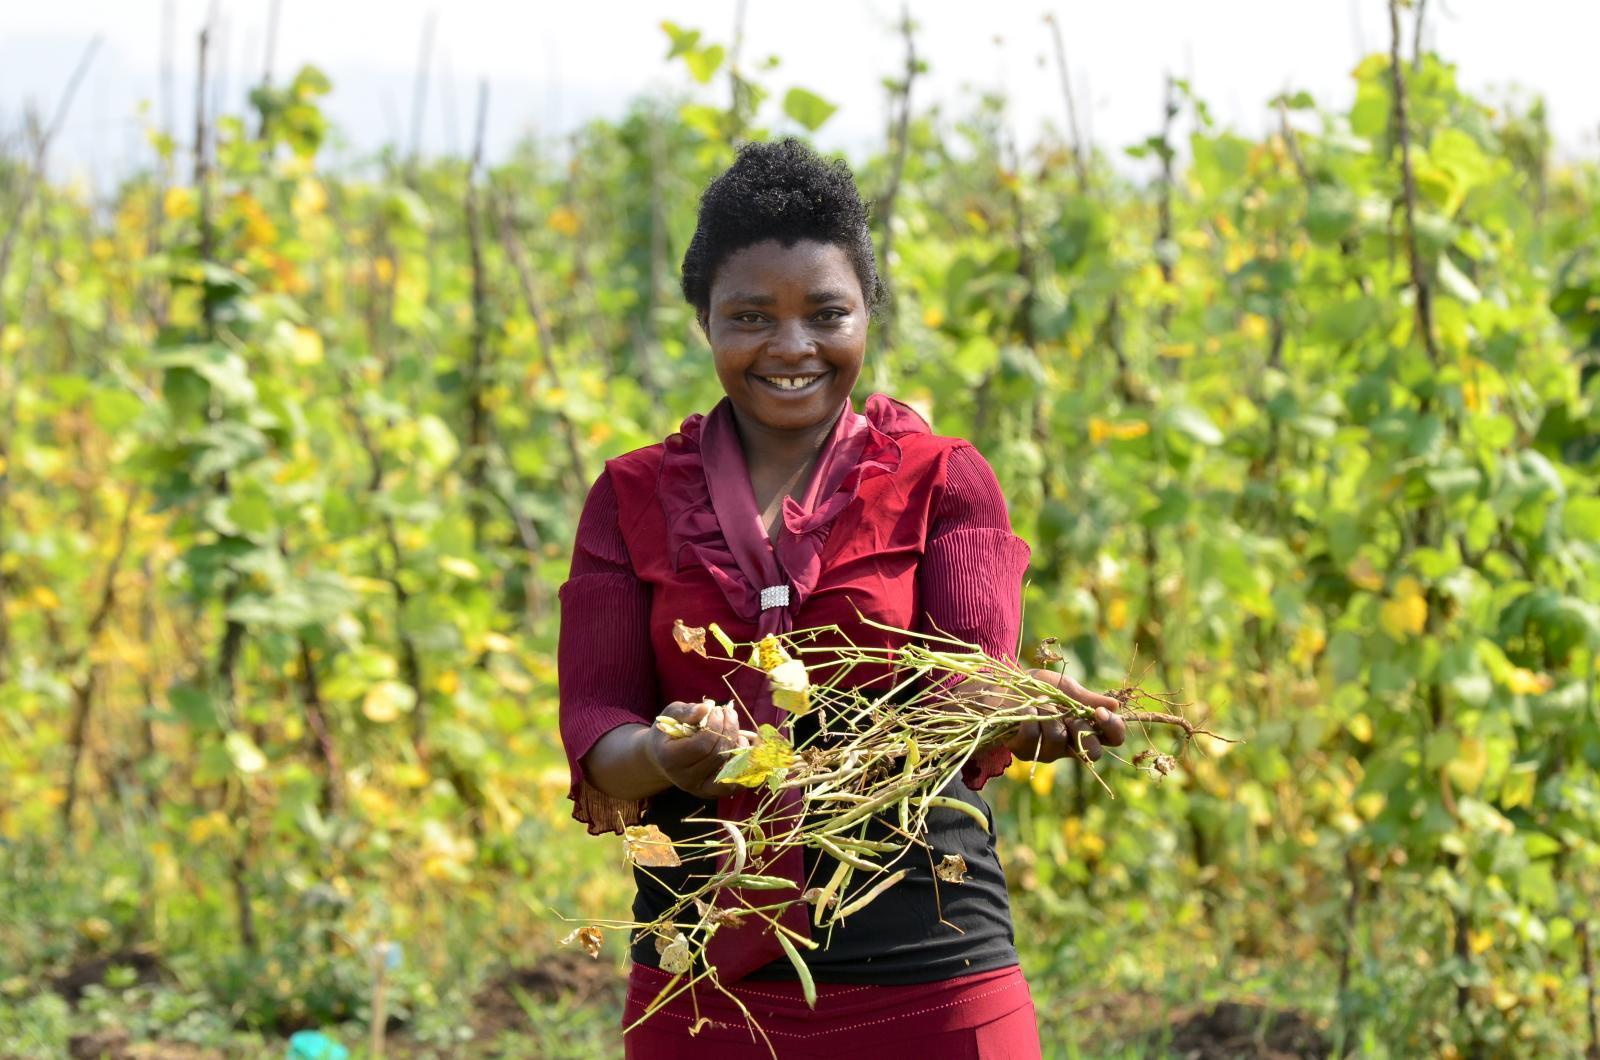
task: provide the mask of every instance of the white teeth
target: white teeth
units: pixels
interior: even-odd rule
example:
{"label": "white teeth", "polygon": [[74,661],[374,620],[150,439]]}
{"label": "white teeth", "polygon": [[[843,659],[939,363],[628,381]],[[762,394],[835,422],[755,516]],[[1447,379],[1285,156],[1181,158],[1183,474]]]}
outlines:
{"label": "white teeth", "polygon": [[815,381],[819,376],[814,375],[806,377],[761,377],[765,381],[772,384],[780,389],[791,390],[801,389]]}

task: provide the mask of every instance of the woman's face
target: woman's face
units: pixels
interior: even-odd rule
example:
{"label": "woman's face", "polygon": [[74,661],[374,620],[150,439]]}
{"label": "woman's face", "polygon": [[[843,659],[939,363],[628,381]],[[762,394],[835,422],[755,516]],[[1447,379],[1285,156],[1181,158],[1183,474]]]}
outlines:
{"label": "woman's face", "polygon": [[865,350],[869,314],[859,280],[845,251],[835,244],[804,240],[787,247],[772,239],[740,249],[723,261],[714,273],[706,316],[701,321],[712,349],[717,375],[742,421],[777,431],[802,431],[830,421],[845,402],[860,373]]}

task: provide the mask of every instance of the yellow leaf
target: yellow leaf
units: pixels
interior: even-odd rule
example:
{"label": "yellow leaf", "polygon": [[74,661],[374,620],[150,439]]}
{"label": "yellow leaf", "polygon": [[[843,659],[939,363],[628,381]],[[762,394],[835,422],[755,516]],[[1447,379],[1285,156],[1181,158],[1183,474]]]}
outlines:
{"label": "yellow leaf", "polygon": [[1481,928],[1473,928],[1468,931],[1468,943],[1472,954],[1479,955],[1490,949],[1493,943],[1493,935],[1490,930]]}
{"label": "yellow leaf", "polygon": [[1394,595],[1380,607],[1379,624],[1391,638],[1401,642],[1421,634],[1426,626],[1428,607],[1420,585],[1415,578],[1407,576],[1400,579],[1396,586]]}
{"label": "yellow leaf", "polygon": [[112,933],[113,929],[108,920],[95,916],[86,918],[79,923],[78,928],[81,935],[92,942],[104,942]]}
{"label": "yellow leaf", "polygon": [[1468,736],[1461,739],[1455,756],[1446,765],[1445,769],[1450,781],[1459,792],[1474,793],[1481,785],[1488,768],[1488,753],[1483,741],[1475,737]]}
{"label": "yellow leaf", "polygon": [[1553,678],[1547,674],[1534,672],[1522,667],[1514,667],[1507,676],[1506,683],[1508,690],[1519,695],[1538,695],[1548,691],[1553,685]]}
{"label": "yellow leaf", "polygon": [[163,198],[163,213],[168,219],[179,220],[189,217],[195,212],[193,197],[189,189],[181,186],[174,186],[167,189]]}
{"label": "yellow leaf", "polygon": [[498,632],[492,631],[484,634],[482,641],[483,648],[487,651],[505,654],[515,652],[515,642],[508,636]]}
{"label": "yellow leaf", "polygon": [[467,559],[453,556],[443,556],[438,560],[440,568],[458,578],[468,581],[476,581],[481,574],[476,564]]}
{"label": "yellow leaf", "polygon": [[59,597],[49,586],[39,585],[33,588],[30,594],[31,601],[38,607],[44,610],[54,611],[60,608],[61,604]]}
{"label": "yellow leaf", "polygon": [[758,735],[755,743],[731,756],[717,775],[716,780],[752,788],[782,780],[795,760],[795,752],[790,744],[775,727],[769,724],[763,724],[758,727]]}
{"label": "yellow leaf", "polygon": [[328,201],[326,192],[322,184],[314,178],[306,178],[298,181],[291,203],[291,211],[297,220],[303,221],[321,214],[326,207]]}
{"label": "yellow leaf", "polygon": [[1196,346],[1192,341],[1164,343],[1158,346],[1157,351],[1160,356],[1175,359],[1189,357],[1195,352]]}
{"label": "yellow leaf", "polygon": [[267,766],[267,759],[248,734],[240,730],[235,730],[228,733],[224,739],[224,745],[237,770],[247,775],[259,772]]}
{"label": "yellow leaf", "polygon": [[1360,555],[1355,558],[1346,570],[1346,575],[1349,580],[1360,589],[1370,592],[1374,592],[1383,587],[1383,578],[1366,555]]}
{"label": "yellow leaf", "polygon": [[628,826],[624,832],[624,855],[631,863],[644,867],[676,867],[681,865],[681,859],[675,849],[671,839],[662,832],[658,826],[651,824]]}
{"label": "yellow leaf", "polygon": [[1053,763],[1043,763],[1036,766],[1030,779],[1030,786],[1035,795],[1041,797],[1048,795],[1053,788],[1055,773]]}
{"label": "yellow leaf", "polygon": [[936,306],[930,306],[925,309],[923,316],[924,325],[930,328],[937,328],[941,326],[944,321],[944,313]]}
{"label": "yellow leaf", "polygon": [[372,686],[364,697],[363,712],[368,719],[376,723],[386,723],[395,720],[401,712],[410,711],[415,705],[415,693],[410,686],[398,681],[382,681]]}
{"label": "yellow leaf", "polygon": [[1532,804],[1536,789],[1538,765],[1536,761],[1517,763],[1508,770],[1502,782],[1500,794],[1501,807],[1506,810]]}
{"label": "yellow leaf", "polygon": [[227,835],[231,829],[231,822],[228,816],[220,810],[216,810],[191,820],[186,828],[186,838],[191,845],[202,845],[216,835]]}
{"label": "yellow leaf", "polygon": [[296,327],[291,342],[291,358],[296,365],[309,366],[321,363],[324,355],[324,345],[320,334],[312,328],[304,327]]}
{"label": "yellow leaf", "polygon": [[781,642],[775,635],[769,634],[762,637],[756,645],[753,653],[752,664],[765,672],[770,673],[780,665],[789,661],[791,658],[783,647]]}
{"label": "yellow leaf", "polygon": [[1106,621],[1109,628],[1115,631],[1119,631],[1126,627],[1128,616],[1128,605],[1125,599],[1118,597],[1112,600],[1107,606]]}
{"label": "yellow leaf", "polygon": [[532,691],[533,684],[530,678],[522,672],[508,667],[496,667],[493,672],[499,684],[507,691],[517,695],[525,695]]}
{"label": "yellow leaf", "polygon": [[807,672],[802,662],[792,659],[780,664],[769,672],[768,677],[772,700],[775,706],[796,715],[803,715],[811,712],[810,684]]}
{"label": "yellow leaf", "polygon": [[565,206],[560,206],[551,212],[547,220],[547,224],[550,229],[566,236],[575,235],[579,228],[579,220],[575,212]]}

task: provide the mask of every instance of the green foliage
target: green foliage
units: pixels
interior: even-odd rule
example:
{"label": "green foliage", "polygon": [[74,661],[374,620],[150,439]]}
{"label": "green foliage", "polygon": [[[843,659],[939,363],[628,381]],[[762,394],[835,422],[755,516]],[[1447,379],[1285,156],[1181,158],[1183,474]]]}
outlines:
{"label": "green foliage", "polygon": [[[1572,1054],[1584,1031],[1579,937],[1596,920],[1600,747],[1594,656],[1600,644],[1599,172],[1550,162],[1539,108],[1494,110],[1459,89],[1454,69],[1430,54],[1408,74],[1414,204],[1407,206],[1387,58],[1362,62],[1349,112],[1321,112],[1304,92],[1283,99],[1280,130],[1257,140],[1217,129],[1185,85],[1173,131],[1093,166],[1080,191],[1063,144],[1014,157],[997,100],[911,122],[907,149],[856,160],[868,198],[894,186],[894,345],[873,350],[869,379],[980,446],[1005,485],[1016,530],[1032,544],[1027,637],[1057,636],[1086,683],[1170,689],[1243,746],[1198,748],[1162,783],[1127,772],[1112,803],[1072,768],[1020,770],[992,788],[1030,976],[1215,996],[1227,982],[1262,983],[1322,1017],[1332,1039],[1363,1052]],[[484,955],[542,951],[562,934],[548,910],[614,916],[629,889],[610,848],[569,821],[555,715],[556,599],[583,494],[605,458],[657,440],[721,395],[674,277],[700,189],[769,116],[815,131],[835,106],[798,87],[770,107],[766,90],[697,31],[663,25],[687,92],[586,127],[559,156],[530,143],[477,180],[457,159],[345,172],[319,165],[326,79],[314,69],[252,95],[255,121],[224,120],[206,195],[162,171],[133,175],[103,202],[54,186],[23,217],[0,330],[0,560],[1,874],[0,979],[23,999],[0,1023],[16,1041],[60,1041],[65,1020],[44,979],[122,943],[185,956],[167,1027],[217,1011],[243,1032],[365,1017],[373,946],[398,937],[412,955],[390,1009],[425,1028],[441,999],[427,985],[481,977]],[[1411,228],[1432,314],[1424,336],[1406,236]],[[1143,179],[1183,155],[1172,184]]]}

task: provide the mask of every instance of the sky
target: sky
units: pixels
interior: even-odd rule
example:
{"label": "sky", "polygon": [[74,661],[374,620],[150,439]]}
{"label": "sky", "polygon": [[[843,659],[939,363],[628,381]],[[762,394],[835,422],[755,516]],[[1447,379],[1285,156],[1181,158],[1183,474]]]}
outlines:
{"label": "sky", "polygon": [[[1286,88],[1309,91],[1327,106],[1346,106],[1353,93],[1350,71],[1364,53],[1389,47],[1385,0],[1134,0],[1050,3],[1045,0],[910,0],[919,51],[930,71],[917,85],[916,103],[961,112],[979,92],[1004,91],[1019,138],[1028,143],[1047,125],[1063,125],[1065,108],[1045,13],[1059,20],[1082,125],[1098,147],[1118,151],[1159,129],[1165,73],[1188,79],[1221,124],[1253,136],[1273,120],[1266,102]],[[326,106],[355,158],[386,142],[408,143],[423,26],[436,19],[422,137],[425,151],[468,151],[478,82],[489,82],[488,150],[494,158],[527,133],[555,137],[596,116],[616,115],[637,96],[697,90],[708,102],[726,99],[726,81],[694,87],[680,63],[667,63],[663,19],[702,30],[709,41],[731,41],[737,0],[449,0],[281,0],[273,73],[281,82],[304,62],[320,66],[335,84]],[[104,181],[150,160],[145,127],[172,123],[182,140],[191,126],[197,32],[213,5],[218,19],[213,61],[228,108],[237,111],[264,68],[271,0],[0,0],[0,139],[15,137],[27,102],[51,111],[90,38],[104,38],[53,154],[54,171]],[[1600,155],[1600,80],[1594,72],[1593,42],[1600,37],[1600,0],[1429,0],[1424,41],[1457,64],[1465,86],[1498,98],[1513,90],[1545,96],[1559,152],[1572,158]],[[857,155],[883,143],[887,105],[881,81],[903,65],[902,45],[894,31],[900,5],[887,0],[748,0],[744,26],[744,68],[775,54],[782,64],[759,76],[777,99],[792,84],[808,88],[841,107],[816,138],[825,147]],[[172,54],[171,94],[162,93],[163,54]]]}

